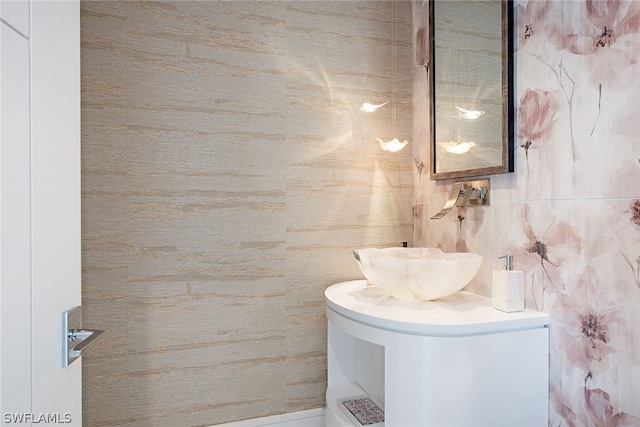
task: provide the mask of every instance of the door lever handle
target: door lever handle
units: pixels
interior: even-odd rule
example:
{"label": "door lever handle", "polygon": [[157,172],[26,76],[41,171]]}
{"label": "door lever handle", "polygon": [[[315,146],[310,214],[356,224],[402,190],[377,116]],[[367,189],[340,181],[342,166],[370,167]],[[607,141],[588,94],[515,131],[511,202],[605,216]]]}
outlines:
{"label": "door lever handle", "polygon": [[100,330],[88,329],[82,328],[82,314],[81,307],[79,306],[63,313],[63,344],[62,342],[63,354],[62,363],[63,367],[69,366],[72,362],[82,356],[84,350],[95,343],[106,331]]}
{"label": "door lever handle", "polygon": [[89,347],[99,339],[105,332],[104,330],[80,329],[68,330],[68,335],[69,357],[73,357],[76,358],[82,356],[82,351]]}

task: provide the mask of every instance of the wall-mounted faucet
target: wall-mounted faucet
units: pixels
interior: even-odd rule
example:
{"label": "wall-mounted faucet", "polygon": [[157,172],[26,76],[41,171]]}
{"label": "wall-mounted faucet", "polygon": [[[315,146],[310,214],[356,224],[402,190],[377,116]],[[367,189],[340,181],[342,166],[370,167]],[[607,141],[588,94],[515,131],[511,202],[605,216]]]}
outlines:
{"label": "wall-mounted faucet", "polygon": [[455,207],[462,207],[463,209],[469,206],[487,206],[489,203],[489,179],[454,183],[450,194],[449,198],[439,212],[430,219],[439,219],[443,217]]}

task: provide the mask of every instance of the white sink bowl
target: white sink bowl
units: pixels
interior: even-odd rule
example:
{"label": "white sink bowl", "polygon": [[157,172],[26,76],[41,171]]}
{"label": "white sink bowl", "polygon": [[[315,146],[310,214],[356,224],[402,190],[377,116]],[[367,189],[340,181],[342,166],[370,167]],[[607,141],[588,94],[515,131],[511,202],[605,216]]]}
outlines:
{"label": "white sink bowl", "polygon": [[482,263],[483,257],[472,253],[445,253],[436,248],[405,248],[394,247],[381,249],[375,248],[354,250],[354,255],[361,270],[365,276],[372,284],[398,299],[403,301],[432,300],[445,297],[454,293],[465,287],[477,273]]}

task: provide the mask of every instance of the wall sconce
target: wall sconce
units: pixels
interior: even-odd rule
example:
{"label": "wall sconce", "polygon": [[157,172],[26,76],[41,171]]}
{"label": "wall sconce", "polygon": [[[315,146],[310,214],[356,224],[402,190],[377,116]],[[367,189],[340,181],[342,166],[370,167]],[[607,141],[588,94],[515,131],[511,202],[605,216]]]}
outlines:
{"label": "wall sconce", "polygon": [[[395,100],[396,94],[396,68],[397,56],[396,52],[397,38],[397,0],[394,0],[392,14],[392,88],[391,92],[392,122],[392,135],[395,134],[396,114],[396,104]],[[396,137],[388,141],[375,137],[375,140],[379,143],[382,150],[392,152],[396,152],[401,150],[408,144],[407,140],[401,141]],[[367,102],[363,103],[359,110],[364,113],[374,113],[380,108],[388,104],[390,101],[386,101],[380,104],[374,104]]]}
{"label": "wall sconce", "polygon": [[384,142],[381,138],[374,138],[378,141],[382,149],[386,151],[392,152],[396,152],[402,150],[408,143],[407,139],[401,142],[398,138],[393,138],[392,140]]}
{"label": "wall sconce", "polygon": [[479,118],[480,116],[485,114],[485,112],[480,110],[467,110],[463,108],[457,106],[455,107],[458,111],[458,115],[454,117],[457,118],[467,120],[475,120]]}
{"label": "wall sconce", "polygon": [[360,111],[366,113],[372,113],[376,111],[379,108],[387,104],[388,102],[389,101],[384,102],[384,103],[376,105],[366,102],[361,105]]}
{"label": "wall sconce", "polygon": [[446,141],[435,141],[444,151],[455,154],[463,154],[469,151],[472,147],[476,145],[473,141],[464,142]]}

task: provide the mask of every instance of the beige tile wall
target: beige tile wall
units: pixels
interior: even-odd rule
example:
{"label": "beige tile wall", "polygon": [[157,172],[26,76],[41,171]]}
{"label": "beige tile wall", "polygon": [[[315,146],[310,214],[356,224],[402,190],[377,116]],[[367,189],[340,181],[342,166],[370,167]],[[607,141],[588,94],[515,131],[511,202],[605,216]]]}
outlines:
{"label": "beige tile wall", "polygon": [[[412,147],[395,154],[381,151],[372,138],[411,137],[411,7],[408,2],[344,1],[190,1],[166,2],[84,1],[82,5],[82,60],[83,306],[86,327],[105,328],[109,334],[83,358],[84,425],[94,426],[185,426],[214,424],[324,406],[326,375],[326,343],[323,290],[333,283],[361,276],[350,254],[354,247],[398,245],[412,237]],[[361,114],[357,108],[364,102],[395,101],[373,115]]]}

